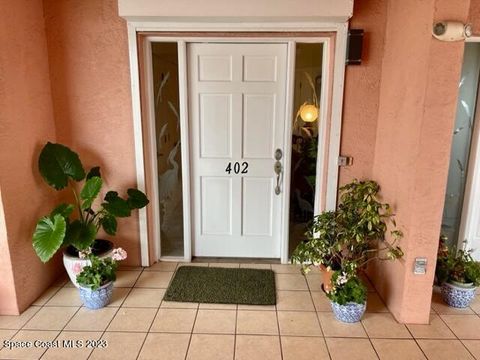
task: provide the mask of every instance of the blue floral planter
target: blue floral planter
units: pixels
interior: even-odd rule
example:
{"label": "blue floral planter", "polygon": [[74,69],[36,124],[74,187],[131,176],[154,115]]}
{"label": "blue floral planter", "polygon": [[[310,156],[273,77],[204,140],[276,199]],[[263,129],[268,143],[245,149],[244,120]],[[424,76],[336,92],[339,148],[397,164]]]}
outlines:
{"label": "blue floral planter", "polygon": [[354,323],[360,321],[366,309],[366,301],[364,304],[360,304],[351,302],[344,305],[341,305],[335,302],[331,301],[331,306],[336,319],[343,322],[348,323]]}
{"label": "blue floral planter", "polygon": [[476,287],[473,286],[469,287],[459,286],[449,283],[442,283],[441,290],[442,298],[449,306],[457,308],[464,308],[468,307],[470,303],[475,296],[476,291]]}
{"label": "blue floral planter", "polygon": [[113,292],[113,282],[109,282],[96,290],[92,290],[89,288],[79,287],[80,296],[83,302],[85,307],[91,309],[99,309],[104,307],[110,302]]}

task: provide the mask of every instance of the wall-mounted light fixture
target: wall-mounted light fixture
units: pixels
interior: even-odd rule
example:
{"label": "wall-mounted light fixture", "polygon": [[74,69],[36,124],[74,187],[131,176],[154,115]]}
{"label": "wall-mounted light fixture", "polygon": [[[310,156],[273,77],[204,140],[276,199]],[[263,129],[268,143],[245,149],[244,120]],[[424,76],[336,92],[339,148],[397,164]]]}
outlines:
{"label": "wall-mounted light fixture", "polygon": [[441,21],[433,24],[432,35],[437,39],[443,41],[461,41],[471,36],[473,32],[471,24],[463,24],[462,22],[454,21]]}

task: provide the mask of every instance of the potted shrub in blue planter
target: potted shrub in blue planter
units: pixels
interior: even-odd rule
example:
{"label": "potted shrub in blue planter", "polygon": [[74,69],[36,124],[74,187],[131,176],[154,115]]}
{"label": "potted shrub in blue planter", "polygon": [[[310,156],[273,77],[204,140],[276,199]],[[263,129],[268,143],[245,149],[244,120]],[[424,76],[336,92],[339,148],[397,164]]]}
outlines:
{"label": "potted shrub in blue planter", "polygon": [[120,248],[113,250],[111,257],[99,258],[98,256],[81,252],[80,256],[89,260],[90,264],[83,267],[82,271],[77,275],[76,279],[79,286],[80,296],[85,307],[92,309],[99,309],[105,307],[110,302],[112,295],[114,282],[116,279],[116,273],[119,261],[126,259],[127,255],[126,251]]}
{"label": "potted shrub in blue planter", "polygon": [[436,274],[437,280],[441,287],[442,298],[450,307],[463,308],[468,307],[473,298],[475,297],[476,289],[480,284],[480,264],[473,259],[471,255],[471,250],[458,250],[454,247],[440,252],[437,259]]}
{"label": "potted shrub in blue planter", "polygon": [[340,321],[348,323],[352,323],[360,321],[366,309],[367,295],[367,289],[357,275],[355,271],[349,274],[348,272],[335,271],[332,276],[332,288],[326,293],[328,298],[330,299],[331,305],[335,318]]}

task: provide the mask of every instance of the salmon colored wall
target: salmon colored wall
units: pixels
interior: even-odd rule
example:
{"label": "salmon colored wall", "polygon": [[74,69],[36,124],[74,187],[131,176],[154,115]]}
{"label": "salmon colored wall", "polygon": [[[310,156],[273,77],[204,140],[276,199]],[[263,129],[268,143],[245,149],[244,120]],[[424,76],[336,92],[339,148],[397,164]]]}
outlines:
{"label": "salmon colored wall", "polygon": [[2,261],[0,263],[0,275],[2,280],[0,283],[0,294],[3,294],[0,298],[0,314],[17,314],[19,311],[16,299],[16,295],[11,258],[8,241],[6,223],[2,200],[0,190],[0,253],[2,257]]}
{"label": "salmon colored wall", "polygon": [[50,211],[56,201],[56,194],[45,185],[38,172],[36,162],[42,144],[47,140],[55,140],[55,129],[51,99],[46,40],[44,30],[42,1],[38,0],[0,1],[0,13],[2,17],[0,24],[0,123],[0,183],[3,209],[0,213],[0,249],[2,258],[0,268],[0,314],[15,314],[22,311],[40,295],[59,274],[60,265],[58,257],[47,265],[42,264],[34,252],[31,239],[36,219]]}
{"label": "salmon colored wall", "polygon": [[[85,167],[100,165],[105,183],[105,191],[111,189],[121,192],[126,191],[127,187],[136,187],[136,178],[128,51],[126,22],[117,15],[117,2],[113,0],[92,1],[78,0],[45,0],[44,4],[46,31],[48,44],[53,102],[58,142],[65,143],[79,153]],[[140,265],[138,214],[136,210],[130,218],[119,219],[118,234],[111,239],[117,245],[126,249],[129,255],[125,265]]]}
{"label": "salmon colored wall", "polygon": [[480,1],[476,0],[472,0],[474,1],[470,1],[470,6],[468,18],[467,22],[471,24],[473,28],[473,34],[476,36],[480,36]]}
{"label": "salmon colored wall", "polygon": [[[458,92],[458,85],[463,55],[463,42],[448,43],[438,41],[431,36],[432,22],[444,19],[466,21],[469,1],[453,2],[446,0],[429,1],[405,0],[401,2],[390,1],[387,10],[387,21],[383,59],[373,176],[381,185],[385,200],[393,205],[397,215],[397,222],[406,235],[401,244],[406,254],[401,261],[379,263],[373,275],[375,285],[392,312],[399,321],[409,323],[427,323],[429,318],[432,287],[448,169],[451,140]],[[426,257],[428,262],[427,275],[413,275],[414,257]]]}
{"label": "salmon colored wall", "polygon": [[350,22],[350,28],[359,28],[365,31],[361,66],[352,65],[346,66],[341,143],[341,155],[353,156],[353,165],[339,168],[339,184],[344,184],[355,178],[371,178],[375,145],[380,86],[386,21],[387,2],[383,0],[361,0],[355,2],[353,16]]}

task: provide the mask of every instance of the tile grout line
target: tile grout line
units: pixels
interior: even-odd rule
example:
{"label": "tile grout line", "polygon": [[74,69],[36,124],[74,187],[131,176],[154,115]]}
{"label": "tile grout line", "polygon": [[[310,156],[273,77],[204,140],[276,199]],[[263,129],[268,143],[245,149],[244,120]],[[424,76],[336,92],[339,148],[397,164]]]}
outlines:
{"label": "tile grout line", "polygon": [[238,315],[238,304],[236,304],[235,324],[234,335],[233,352],[233,360],[235,360],[236,353],[236,349],[237,333]]}
{"label": "tile grout line", "polygon": [[323,342],[324,342],[327,353],[330,359],[332,359],[332,356],[326,340],[325,338],[325,334],[322,327],[321,322],[318,315],[318,311],[316,311],[316,309],[315,304],[310,286],[310,285],[306,279],[306,277],[304,274],[305,280],[307,282],[307,286],[309,294],[310,294],[310,298],[312,302],[318,323],[323,336]]}
{"label": "tile grout line", "polygon": [[[115,318],[119,312],[119,311],[127,298],[130,294],[135,286],[141,275],[144,271],[144,269],[142,269],[139,274],[122,301],[121,301],[120,305],[115,312],[113,316],[105,327],[105,328],[102,332],[100,339],[102,339],[107,331],[108,328]],[[93,349],[90,353],[86,360],[92,359],[91,358],[91,357],[96,349]]]}
{"label": "tile grout line", "polygon": [[198,314],[199,310],[199,305],[197,305],[195,315],[194,321],[192,325],[192,328],[190,333],[189,340],[187,345],[184,359],[186,360],[189,352],[194,330],[197,319]]}
{"label": "tile grout line", "polygon": [[380,357],[377,351],[367,330],[364,324],[362,319],[359,321],[367,336],[367,338],[372,347],[372,348],[376,355],[379,360],[380,358]]}
{"label": "tile grout line", "polygon": [[[43,307],[43,305],[32,305],[28,308],[33,307],[38,307],[39,309],[26,320],[18,329],[14,329],[0,328],[0,330],[10,330],[14,331],[13,335],[9,337],[8,341],[9,340],[13,339],[23,328]],[[3,342],[1,348],[0,346],[0,351],[4,349]],[[17,316],[15,315],[7,315],[10,316]],[[48,301],[51,297],[47,300]]]}
{"label": "tile grout line", "polygon": [[[139,358],[147,338],[148,338],[149,334],[151,334],[151,330],[156,318],[157,317],[163,301],[163,296],[158,306],[154,316],[150,325],[148,329],[145,337],[141,345],[136,358],[137,359]],[[178,263],[177,263],[173,272],[172,277],[171,276],[168,286],[167,284],[167,289],[171,282],[178,267]],[[145,271],[145,268],[143,268],[142,272],[139,276],[138,278],[140,278],[141,274]],[[125,298],[124,302],[127,299]],[[149,272],[151,271],[146,271]]]}
{"label": "tile grout line", "polygon": [[[77,310],[73,313],[69,319],[58,333],[53,340],[53,341],[57,339],[68,324],[73,318],[80,310],[82,307],[83,306],[79,306]],[[49,349],[50,348],[46,348],[44,352],[40,355],[39,359],[41,359],[46,353]]]}
{"label": "tile grout line", "polygon": [[[34,331],[36,330],[28,329],[24,329],[24,328],[33,318],[35,316],[44,308],[45,308],[47,303],[64,287],[62,286],[58,288],[56,292],[51,296],[41,305],[39,310],[28,319],[17,332],[14,336],[15,336],[21,331]],[[48,350],[48,348],[47,347],[37,359],[41,359]],[[80,307],[79,306],[76,312],[72,315],[63,328],[65,328],[65,327],[74,315],[79,311]],[[62,330],[60,330],[56,337],[55,336],[54,341],[60,334]],[[43,330],[46,331],[53,331],[51,330]]]}
{"label": "tile grout line", "polygon": [[275,315],[277,322],[278,336],[279,340],[280,350],[281,359],[283,360],[283,354],[282,337],[279,323],[278,314],[277,306],[275,304]]}
{"label": "tile grout line", "polygon": [[160,309],[161,301],[156,311],[154,316],[148,329],[145,337],[141,345],[136,358],[138,360],[139,357],[146,341],[146,340],[151,333],[151,329]]}
{"label": "tile grout line", "polygon": [[422,353],[425,357],[427,360],[428,358],[423,349],[418,342],[416,337],[415,337],[410,329],[406,324],[405,326],[415,342]]}
{"label": "tile grout line", "polygon": [[[53,307],[77,307],[76,311],[73,313],[59,332],[54,338],[54,340],[59,338],[69,324],[82,308],[84,306],[73,306],[47,305],[49,301],[63,289],[71,288],[68,283],[61,287],[56,287],[56,291],[41,305],[31,305],[39,309],[24,321],[22,326],[17,329],[4,329],[7,330],[13,330],[13,334],[8,338],[12,339],[21,331],[54,331],[56,330],[38,329],[25,329],[25,326],[43,309],[47,309]],[[309,291],[309,296],[312,301],[322,336],[309,335],[311,336],[302,335],[302,337],[314,338],[323,337],[325,346],[329,357],[333,358],[326,342],[327,338],[355,338],[347,336],[325,336],[322,325],[319,318],[319,313],[328,313],[331,311],[317,311],[315,305],[313,298],[313,293],[319,293],[319,291],[312,291],[311,287],[306,278],[304,277],[307,284],[307,290],[281,290],[292,293],[302,291],[304,292]],[[114,313],[113,317],[108,323],[103,331],[98,331],[100,333],[100,339],[104,337],[109,326],[118,314],[120,309],[138,308],[147,309],[156,307],[145,307],[141,306],[129,307],[124,306],[128,297],[136,287],[135,286],[144,272],[173,272],[171,271],[147,271],[143,267],[133,284],[129,287],[123,287],[123,289],[128,289],[128,291]],[[431,306],[432,314],[436,314],[450,331],[454,334],[454,339],[460,342],[467,352],[475,358],[472,353],[464,343],[446,322],[443,316],[475,315],[478,319],[480,316],[470,306],[469,309],[474,313],[470,314],[441,314]],[[163,299],[156,308],[155,315],[147,331],[134,331],[132,332],[146,334],[137,354],[138,359],[145,345],[146,340],[151,331],[154,321],[163,305]],[[302,310],[279,310],[276,305],[274,310],[276,316],[281,356],[283,360],[282,336],[280,332],[279,317],[279,311],[304,312],[308,313],[312,311]],[[196,309],[194,321],[190,332],[190,336],[186,350],[185,358],[186,360],[190,348],[195,326],[200,308],[200,304],[196,304]],[[363,321],[360,322],[374,351],[378,358],[379,356],[377,351],[372,340],[381,339],[400,340],[400,338],[382,337],[371,337],[367,332]],[[239,307],[236,303],[235,310],[235,323],[233,356],[236,357],[236,345],[238,333],[237,329],[238,325]],[[421,340],[441,340],[435,337],[429,338],[415,338],[411,330],[404,324],[402,324],[415,342],[424,356],[426,355],[418,341]],[[49,349],[46,348],[39,358],[44,358]],[[91,358],[95,349],[92,349],[87,358]],[[144,288],[138,287],[138,289],[159,289],[158,287]],[[197,334],[218,335],[217,333],[199,333]],[[78,330],[78,332],[92,332],[93,330]],[[164,333],[179,334],[176,332],[160,332],[154,332],[155,333]],[[286,338],[299,336],[300,335],[285,335]],[[255,336],[263,336],[266,334],[248,334]],[[373,313],[391,313],[378,311]],[[205,309],[214,311],[218,309]],[[123,331],[110,331],[114,333]],[[178,269],[179,265],[178,263],[175,268]],[[173,279],[173,274],[169,282]],[[192,309],[190,308],[180,308],[183,309]]]}
{"label": "tile grout line", "polygon": [[[184,360],[186,360],[190,349],[191,342],[193,335],[193,333],[195,326],[198,314],[200,304],[197,304],[195,309],[196,309],[195,315],[190,334],[184,358]],[[174,274],[172,276],[171,280],[173,279],[177,270],[181,267],[180,263],[177,263],[177,265],[175,268]],[[162,302],[161,305],[163,303],[163,299],[162,298]],[[207,263],[207,267],[209,266]]]}
{"label": "tile grout line", "polygon": [[[467,348],[463,342],[451,328],[447,323],[442,317],[439,313],[438,315],[439,317],[442,321],[447,327],[454,335],[457,341],[459,341],[466,350],[473,358],[473,359],[477,359],[476,358],[472,352]],[[478,315],[477,316],[478,318]]]}

